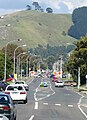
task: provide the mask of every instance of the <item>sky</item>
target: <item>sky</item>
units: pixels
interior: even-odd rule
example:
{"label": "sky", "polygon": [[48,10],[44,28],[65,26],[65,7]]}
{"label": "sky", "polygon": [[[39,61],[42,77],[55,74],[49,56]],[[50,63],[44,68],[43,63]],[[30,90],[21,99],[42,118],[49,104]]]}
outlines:
{"label": "sky", "polygon": [[87,0],[0,0],[0,15],[4,15],[5,14],[10,13],[21,10],[26,9],[26,5],[28,5],[32,6],[32,9],[34,9],[34,6],[31,4],[34,2],[38,2],[41,7],[41,9],[42,7],[45,11],[47,7],[51,7],[53,10],[53,12],[58,14],[59,13],[72,13],[74,9],[79,7],[86,6],[87,6]]}

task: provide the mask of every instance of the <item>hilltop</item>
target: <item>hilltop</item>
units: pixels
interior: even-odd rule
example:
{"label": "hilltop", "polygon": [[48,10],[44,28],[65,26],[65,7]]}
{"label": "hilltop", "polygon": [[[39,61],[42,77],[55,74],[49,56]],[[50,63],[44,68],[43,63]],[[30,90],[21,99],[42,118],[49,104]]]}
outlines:
{"label": "hilltop", "polygon": [[4,19],[0,19],[0,26],[8,24],[12,24],[11,25],[10,27],[1,27],[0,30],[0,48],[1,48],[9,41],[14,40],[19,38],[23,39],[22,43],[20,44],[27,44],[28,49],[29,48],[33,48],[38,46],[38,44],[45,46],[48,44],[52,46],[53,46],[67,45],[67,43],[72,43],[76,40],[75,39],[67,35],[67,32],[70,27],[72,24],[72,19],[70,14],[55,14],[43,13],[36,11],[32,11],[24,10],[26,11],[21,11],[13,13],[14,14],[9,14],[5,15]]}

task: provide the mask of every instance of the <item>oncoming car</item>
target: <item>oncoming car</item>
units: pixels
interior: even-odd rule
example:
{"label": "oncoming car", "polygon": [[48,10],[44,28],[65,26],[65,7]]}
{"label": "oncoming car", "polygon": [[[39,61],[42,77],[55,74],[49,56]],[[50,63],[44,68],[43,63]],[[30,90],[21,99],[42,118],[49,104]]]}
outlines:
{"label": "oncoming car", "polygon": [[41,82],[40,87],[47,87],[48,86],[47,82]]}
{"label": "oncoming car", "polygon": [[23,85],[17,84],[10,84],[12,85],[8,85],[5,90],[5,93],[10,95],[13,101],[23,101],[26,105],[27,101],[27,92],[24,87]]}
{"label": "oncoming car", "polygon": [[16,81],[15,84],[22,84],[25,88],[27,92],[29,90],[29,86],[24,82],[26,81],[19,80],[21,81]]}
{"label": "oncoming car", "polygon": [[64,82],[60,81],[56,81],[58,82],[55,82],[55,87],[64,87]]}

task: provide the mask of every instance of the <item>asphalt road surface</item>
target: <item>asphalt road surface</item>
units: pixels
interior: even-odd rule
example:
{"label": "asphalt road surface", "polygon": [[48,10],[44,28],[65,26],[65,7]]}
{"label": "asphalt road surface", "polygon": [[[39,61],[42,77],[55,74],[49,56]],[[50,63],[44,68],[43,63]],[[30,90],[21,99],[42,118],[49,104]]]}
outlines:
{"label": "asphalt road surface", "polygon": [[[28,82],[29,86],[28,97],[28,102],[29,103],[25,104],[20,103],[16,105],[17,109],[17,120],[86,120],[87,118],[86,114],[85,113],[81,107],[80,104],[81,104],[81,100],[82,96],[79,94],[73,91],[70,87],[66,87],[60,88],[55,87],[54,83],[52,83],[50,79],[46,78],[35,78]],[[48,87],[40,87],[41,80],[42,81],[47,81],[48,85]]]}

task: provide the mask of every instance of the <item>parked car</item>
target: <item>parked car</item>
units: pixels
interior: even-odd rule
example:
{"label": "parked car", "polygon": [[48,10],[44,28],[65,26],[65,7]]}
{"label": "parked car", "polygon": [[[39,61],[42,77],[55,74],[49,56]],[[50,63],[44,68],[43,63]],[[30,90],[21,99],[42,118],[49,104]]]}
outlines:
{"label": "parked car", "polygon": [[[13,102],[13,101],[9,95],[2,92],[0,92],[0,112],[1,118],[2,118],[4,119],[0,119],[1,120],[8,120],[6,119],[3,118],[9,118],[7,119],[9,120],[16,120],[17,110],[14,103]],[[7,117],[5,117],[5,116],[6,116]]]}
{"label": "parked car", "polygon": [[74,81],[73,81],[68,80],[64,82],[64,85],[67,86],[73,86],[73,87],[77,86],[77,83]]}
{"label": "parked car", "polygon": [[4,89],[6,88],[8,84],[6,82],[2,81],[1,83],[0,81],[0,91],[6,90]]}
{"label": "parked car", "polygon": [[60,81],[56,81],[58,82],[55,82],[55,87],[64,87],[64,82]]}
{"label": "parked car", "polygon": [[11,84],[7,86],[5,90],[5,93],[9,94],[11,97],[13,101],[23,101],[26,105],[27,101],[27,92],[24,87],[23,85],[19,84]]}
{"label": "parked car", "polygon": [[27,92],[29,90],[29,86],[24,82],[26,81],[19,80],[21,81],[16,81],[15,84],[22,84],[25,88]]}

